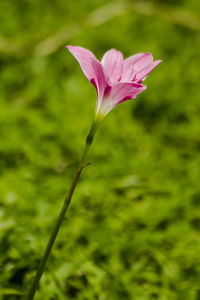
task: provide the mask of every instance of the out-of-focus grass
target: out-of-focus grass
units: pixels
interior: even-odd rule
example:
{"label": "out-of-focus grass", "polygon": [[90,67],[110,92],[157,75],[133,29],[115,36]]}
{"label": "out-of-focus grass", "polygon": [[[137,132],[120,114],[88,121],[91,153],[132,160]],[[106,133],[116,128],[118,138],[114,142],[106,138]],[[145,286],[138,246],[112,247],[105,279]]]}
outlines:
{"label": "out-of-focus grass", "polygon": [[200,300],[200,185],[200,126],[199,115],[200,111],[199,86],[200,45],[199,22],[200,6],[198,0],[129,2],[123,1],[35,1],[0,0],[0,24],[1,28],[0,47],[0,129],[1,133],[0,146],[0,300],[20,299],[20,294],[27,290],[48,238],[53,223],[61,206],[83,146],[84,140],[91,122],[95,105],[95,90],[84,77],[77,63],[64,47],[65,43],[83,46],[90,49],[100,58],[107,49],[115,47],[128,56],[141,51],[151,51],[156,59],[161,58],[164,62],[144,81],[149,88],[135,100],[120,105],[105,120],[98,132],[89,159],[92,163],[84,172],[73,199],[70,210],[59,235],[40,285],[37,299],[129,299]]}

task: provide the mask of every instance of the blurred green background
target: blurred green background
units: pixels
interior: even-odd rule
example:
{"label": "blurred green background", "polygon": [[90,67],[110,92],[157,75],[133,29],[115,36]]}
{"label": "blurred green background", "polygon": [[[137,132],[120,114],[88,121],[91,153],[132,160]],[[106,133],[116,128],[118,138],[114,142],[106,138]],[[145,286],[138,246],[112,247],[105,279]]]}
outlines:
{"label": "blurred green background", "polygon": [[0,300],[19,299],[28,288],[49,236],[50,231],[60,209],[81,153],[84,141],[92,120],[96,99],[95,89],[84,76],[78,64],[64,46],[69,44],[82,46],[91,50],[100,59],[107,49],[115,48],[123,52],[125,58],[138,52],[152,52],[154,58],[164,60],[144,82],[149,88],[134,100],[123,103],[107,116],[97,134],[89,156],[90,166],[85,169],[44,274],[36,299],[115,300],[119,299],[142,300],[156,299],[165,300],[200,300],[200,99],[199,95],[200,69],[200,0],[127,1],[73,0],[0,0],[0,9],[0,199]]}

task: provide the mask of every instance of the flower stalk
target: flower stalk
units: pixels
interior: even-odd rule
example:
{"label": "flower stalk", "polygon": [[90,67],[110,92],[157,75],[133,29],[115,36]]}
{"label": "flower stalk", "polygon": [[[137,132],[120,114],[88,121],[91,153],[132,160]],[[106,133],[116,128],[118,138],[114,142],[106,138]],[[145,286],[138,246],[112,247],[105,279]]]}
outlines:
{"label": "flower stalk", "polygon": [[94,137],[95,134],[100,122],[100,119],[96,116],[92,124],[88,135],[86,139],[84,150],[72,182],[68,193],[64,201],[62,208],[54,226],[50,236],[49,240],[42,258],[35,275],[32,282],[31,286],[26,297],[25,298],[26,300],[30,300],[34,299],[34,296],[38,287],[39,283],[40,280],[44,271],[46,264],[59,231],[61,225],[71,202],[72,197],[75,189],[79,180],[81,173],[83,169],[87,164],[86,163],[86,158],[90,147],[93,141]]}

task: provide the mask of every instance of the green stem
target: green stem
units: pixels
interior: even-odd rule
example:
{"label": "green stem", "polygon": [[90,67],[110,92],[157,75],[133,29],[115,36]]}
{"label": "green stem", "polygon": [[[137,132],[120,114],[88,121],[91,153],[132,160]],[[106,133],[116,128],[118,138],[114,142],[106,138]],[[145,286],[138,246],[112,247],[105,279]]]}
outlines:
{"label": "green stem", "polygon": [[38,287],[40,279],[44,271],[45,266],[47,262],[48,258],[50,254],[55,241],[59,230],[64,218],[69,206],[75,189],[79,179],[82,171],[85,166],[85,161],[90,147],[93,141],[94,136],[96,131],[99,124],[98,120],[94,120],[92,124],[91,128],[87,137],[84,150],[79,164],[73,179],[71,186],[67,195],[65,199],[61,210],[57,220],[54,226],[52,231],[47,245],[43,256],[31,285],[31,286],[25,299],[28,300],[32,300]]}

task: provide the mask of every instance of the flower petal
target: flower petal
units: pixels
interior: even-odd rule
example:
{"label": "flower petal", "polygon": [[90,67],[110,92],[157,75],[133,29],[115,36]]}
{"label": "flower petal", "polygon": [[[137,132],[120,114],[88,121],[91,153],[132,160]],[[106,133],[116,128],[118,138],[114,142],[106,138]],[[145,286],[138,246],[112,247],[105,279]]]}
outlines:
{"label": "flower petal", "polygon": [[130,82],[121,82],[111,87],[111,90],[108,97],[114,99],[115,105],[116,105],[126,100],[133,99],[137,96],[136,95],[140,93],[146,89],[146,86],[145,86],[141,84]]}
{"label": "flower petal", "polygon": [[83,72],[88,79],[89,80],[90,80],[94,77],[94,73],[92,65],[92,61],[95,60],[96,60],[96,58],[93,54],[93,53],[88,50],[81,47],[75,46],[66,46],[66,47],[76,59],[79,63],[81,67]]}
{"label": "flower petal", "polygon": [[88,50],[81,47],[75,46],[67,46],[68,49],[77,60],[79,63],[81,67],[83,72],[88,79],[95,87],[97,91],[98,96],[102,97],[103,93],[104,93],[104,89],[106,85],[106,80],[101,64],[96,58],[93,54],[93,53]]}
{"label": "flower petal", "polygon": [[105,53],[101,61],[105,73],[109,79],[109,80],[111,83],[115,83],[119,81],[121,79],[123,67],[123,56],[121,52],[114,49],[111,49]]}
{"label": "flower petal", "polygon": [[157,60],[155,61],[149,65],[147,66],[141,71],[136,74],[135,81],[139,82],[143,81],[152,70],[161,62],[163,61],[161,60]]}
{"label": "flower petal", "polygon": [[152,53],[139,53],[135,55],[128,58],[124,61],[123,70],[121,81],[135,81],[135,75],[142,70],[147,66],[153,62],[153,58],[151,54]]}
{"label": "flower petal", "polygon": [[142,57],[143,57],[144,53],[138,53],[138,54],[131,56],[124,60],[123,65],[123,69],[121,81],[131,81],[134,76],[133,64],[139,59]]}
{"label": "flower petal", "polygon": [[108,85],[105,77],[103,69],[101,63],[97,60],[93,60],[92,63],[92,67],[94,72],[93,76],[94,75],[92,79],[91,78],[91,83],[96,87],[98,96],[98,101],[102,101],[102,100],[106,86]]}
{"label": "flower petal", "polygon": [[136,95],[140,93],[146,89],[146,86],[145,86],[141,84],[130,82],[120,82],[112,86],[108,86],[105,90],[104,96],[102,101],[100,105],[98,106],[97,107],[97,111],[100,115],[104,116],[110,112],[116,105],[130,99],[135,99]]}

